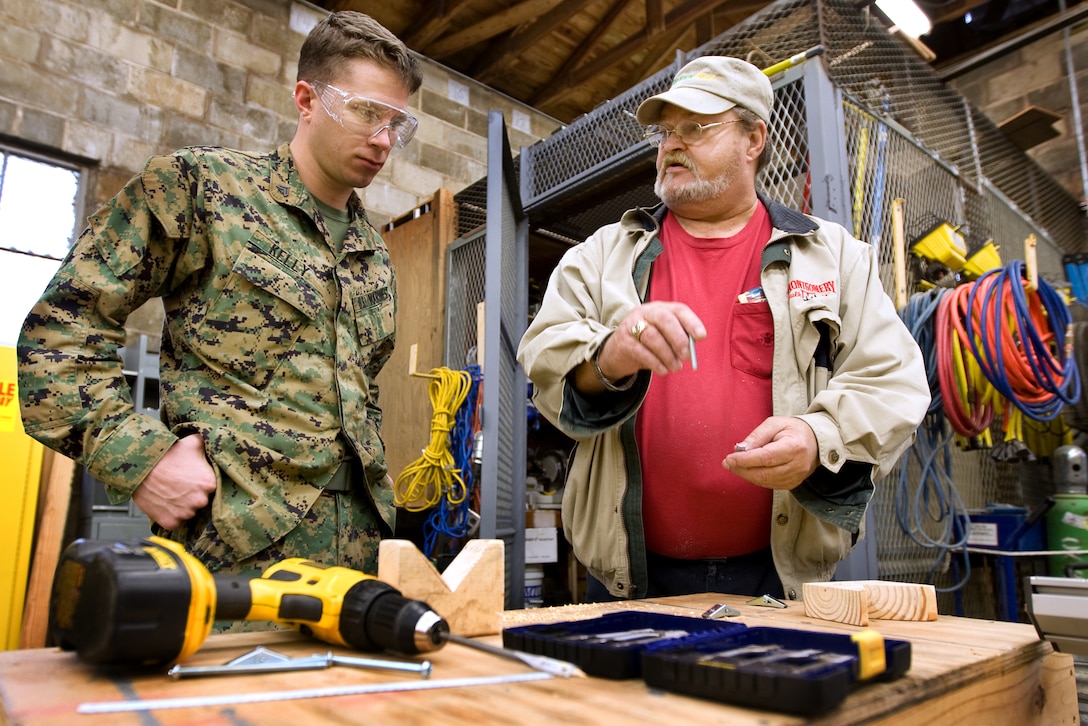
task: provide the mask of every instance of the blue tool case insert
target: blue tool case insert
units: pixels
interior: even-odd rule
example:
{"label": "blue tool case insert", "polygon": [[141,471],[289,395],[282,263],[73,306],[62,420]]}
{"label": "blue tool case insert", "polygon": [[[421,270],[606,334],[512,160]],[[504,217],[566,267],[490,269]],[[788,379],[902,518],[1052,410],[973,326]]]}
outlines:
{"label": "blue tool case insert", "polygon": [[505,647],[564,660],[580,667],[587,675],[613,679],[638,678],[641,674],[642,666],[641,655],[643,650],[651,645],[662,646],[706,638],[721,638],[746,629],[744,625],[733,622],[647,612],[621,611],[586,620],[534,625],[504,629],[503,642]]}
{"label": "blue tool case insert", "polygon": [[869,680],[893,680],[903,675],[910,667],[911,653],[910,642],[883,639],[883,664],[862,663],[872,655],[850,635],[767,627],[745,628],[741,630],[716,638],[699,637],[678,642],[653,644],[642,650],[642,676],[649,687],[744,706],[808,716],[821,714],[835,708],[866,675]]}

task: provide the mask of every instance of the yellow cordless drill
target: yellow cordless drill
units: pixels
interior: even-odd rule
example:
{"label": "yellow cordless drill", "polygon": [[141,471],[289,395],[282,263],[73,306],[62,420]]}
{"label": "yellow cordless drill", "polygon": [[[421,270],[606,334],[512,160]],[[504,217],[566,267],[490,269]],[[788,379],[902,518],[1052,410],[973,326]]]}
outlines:
{"label": "yellow cordless drill", "polygon": [[189,656],[201,647],[215,620],[258,620],[290,625],[325,642],[365,651],[387,651],[408,655],[438,650],[446,641],[450,627],[424,602],[405,598],[395,588],[361,572],[346,567],[326,567],[301,558],[286,559],[267,568],[259,578],[212,574],[178,543],[157,536],[122,542],[76,540],[64,550],[54,578],[50,614],[50,631],[56,646],[73,651],[85,662],[108,665],[164,665]]}

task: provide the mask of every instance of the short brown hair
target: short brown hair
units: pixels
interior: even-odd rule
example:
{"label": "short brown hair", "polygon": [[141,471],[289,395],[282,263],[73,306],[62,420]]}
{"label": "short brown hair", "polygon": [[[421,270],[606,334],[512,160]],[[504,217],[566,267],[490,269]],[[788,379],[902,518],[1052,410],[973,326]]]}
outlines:
{"label": "short brown hair", "polygon": [[312,29],[300,50],[297,80],[329,82],[336,75],[337,67],[342,61],[355,58],[361,58],[373,61],[398,73],[411,93],[415,93],[422,84],[422,72],[416,59],[400,39],[368,15],[353,11],[342,11],[329,14]]}

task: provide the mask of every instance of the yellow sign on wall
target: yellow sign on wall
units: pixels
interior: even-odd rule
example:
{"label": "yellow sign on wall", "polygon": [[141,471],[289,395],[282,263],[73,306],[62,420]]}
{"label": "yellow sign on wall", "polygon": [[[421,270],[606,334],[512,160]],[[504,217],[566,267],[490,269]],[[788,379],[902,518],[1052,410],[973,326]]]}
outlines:
{"label": "yellow sign on wall", "polygon": [[24,433],[18,407],[16,349],[0,345],[0,458],[6,464],[2,478],[2,500],[6,505],[0,508],[0,551],[6,554],[0,558],[0,650],[12,650],[19,646],[31,555],[33,550],[35,522],[43,452],[43,447]]}
{"label": "yellow sign on wall", "polygon": [[[18,423],[20,419],[17,394],[17,382],[13,378],[0,378],[0,433],[10,433],[16,431]],[[9,348],[4,348],[4,356],[8,355]]]}

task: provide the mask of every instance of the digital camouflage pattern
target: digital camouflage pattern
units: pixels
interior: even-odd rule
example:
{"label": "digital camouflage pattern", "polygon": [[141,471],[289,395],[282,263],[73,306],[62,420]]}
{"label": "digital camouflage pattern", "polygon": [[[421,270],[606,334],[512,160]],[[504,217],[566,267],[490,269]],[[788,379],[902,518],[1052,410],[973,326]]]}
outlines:
{"label": "digital camouflage pattern", "polygon": [[[222,540],[206,512],[202,512],[191,525],[197,533],[187,548],[213,572],[227,572],[240,577],[258,578],[272,564],[287,558],[302,557],[320,565],[347,567],[373,575],[378,572],[378,556],[382,524],[372,507],[359,505],[354,494],[337,492],[320,497],[295,528],[282,539],[253,555],[241,560],[236,559],[231,549]],[[294,627],[257,620],[237,620],[233,621],[215,621],[212,632],[254,632]]]}
{"label": "digital camouflage pattern", "polygon": [[[326,225],[295,170],[288,144],[265,156],[202,146],[151,159],[116,197],[96,212],[26,321],[19,341],[19,390],[26,433],[79,462],[106,485],[111,502],[125,501],[177,438],[199,432],[219,477],[210,515],[219,535],[239,561],[259,552],[294,529],[312,507],[344,456],[356,452],[366,473],[366,486],[354,501],[373,506],[390,532],[395,512],[386,472],[376,377],[393,350],[397,287],[387,250],[354,193],[348,203],[353,221],[340,251],[333,247]],[[160,353],[161,421],[136,413],[117,350],[125,341],[124,321],[133,310],[154,297],[162,297],[167,318]],[[190,544],[201,534],[193,524],[166,535]]]}

